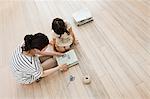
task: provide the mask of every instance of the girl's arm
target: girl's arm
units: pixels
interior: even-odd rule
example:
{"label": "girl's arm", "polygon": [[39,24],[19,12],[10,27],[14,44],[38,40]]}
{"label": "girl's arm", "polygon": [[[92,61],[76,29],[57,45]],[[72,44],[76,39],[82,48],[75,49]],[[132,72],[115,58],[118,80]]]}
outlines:
{"label": "girl's arm", "polygon": [[53,42],[52,46],[54,50],[56,50],[55,43],[56,45],[56,40],[57,39],[53,38]]}
{"label": "girl's arm", "polygon": [[74,32],[73,32],[72,28],[73,27],[69,28],[69,32],[73,38],[73,44],[74,44],[76,39],[75,38]]}

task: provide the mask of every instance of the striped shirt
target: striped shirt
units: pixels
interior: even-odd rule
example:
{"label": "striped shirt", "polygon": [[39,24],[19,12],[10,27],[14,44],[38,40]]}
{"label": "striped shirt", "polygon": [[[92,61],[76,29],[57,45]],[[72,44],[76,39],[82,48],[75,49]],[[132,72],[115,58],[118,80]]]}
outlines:
{"label": "striped shirt", "polygon": [[36,56],[33,57],[25,55],[22,53],[22,49],[20,45],[19,47],[17,47],[13,53],[11,61],[11,68],[13,73],[15,77],[17,82],[23,84],[29,84],[35,81],[40,78],[42,73],[43,69],[40,62],[39,58]]}

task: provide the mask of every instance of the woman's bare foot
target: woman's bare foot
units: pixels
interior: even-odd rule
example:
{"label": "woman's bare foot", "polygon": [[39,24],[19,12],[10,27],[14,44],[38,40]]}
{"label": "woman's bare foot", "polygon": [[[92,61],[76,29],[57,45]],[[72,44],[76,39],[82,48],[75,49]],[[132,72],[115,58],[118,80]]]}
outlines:
{"label": "woman's bare foot", "polygon": [[63,53],[67,50],[65,48],[61,47],[56,47],[57,52],[59,52]]}

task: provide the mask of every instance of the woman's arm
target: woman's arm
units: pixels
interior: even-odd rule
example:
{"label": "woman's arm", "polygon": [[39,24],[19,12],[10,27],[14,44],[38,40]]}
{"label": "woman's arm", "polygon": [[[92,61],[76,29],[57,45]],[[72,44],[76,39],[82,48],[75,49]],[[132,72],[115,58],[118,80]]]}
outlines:
{"label": "woman's arm", "polygon": [[59,69],[58,65],[57,67],[53,68],[43,71],[42,75],[40,76],[43,77],[48,76],[49,75],[59,70]]}
{"label": "woman's arm", "polygon": [[[54,56],[55,55],[60,56],[65,54],[63,53],[62,53],[54,51],[41,51],[37,50],[36,53],[37,54],[44,56],[47,55]],[[53,41],[52,46],[54,50],[55,48],[55,42],[56,42],[54,38]]]}
{"label": "woman's arm", "polygon": [[38,54],[45,56],[46,55],[54,56],[55,55],[60,56],[65,54],[63,53],[53,51],[45,52],[47,51],[40,51]]}
{"label": "woman's arm", "polygon": [[64,71],[66,71],[68,69],[66,64],[58,66],[57,67],[46,70],[44,70],[41,76],[42,77],[48,76],[49,75],[59,70]]}

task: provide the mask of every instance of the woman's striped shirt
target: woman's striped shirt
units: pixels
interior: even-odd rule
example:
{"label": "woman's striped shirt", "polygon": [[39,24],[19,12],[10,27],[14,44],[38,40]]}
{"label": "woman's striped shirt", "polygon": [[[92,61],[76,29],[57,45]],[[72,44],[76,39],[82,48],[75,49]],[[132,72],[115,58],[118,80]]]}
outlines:
{"label": "woman's striped shirt", "polygon": [[31,57],[23,54],[22,51],[22,49],[20,45],[19,47],[17,47],[13,53],[11,61],[11,68],[15,77],[17,82],[20,83],[25,84],[29,84],[35,81],[41,77],[43,69],[42,67],[39,59],[38,56]]}

